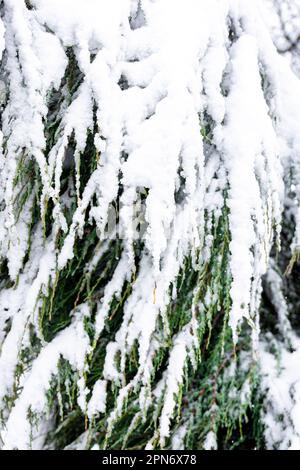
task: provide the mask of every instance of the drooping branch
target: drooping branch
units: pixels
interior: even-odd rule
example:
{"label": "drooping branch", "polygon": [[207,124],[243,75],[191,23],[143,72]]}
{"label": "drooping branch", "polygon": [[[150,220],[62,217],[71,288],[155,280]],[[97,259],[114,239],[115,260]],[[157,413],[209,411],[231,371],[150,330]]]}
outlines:
{"label": "drooping branch", "polygon": [[[1,16],[5,32],[1,70],[5,91],[1,115],[0,198],[0,253],[1,259],[0,326],[0,401],[3,447],[9,449],[66,447],[79,438],[87,448],[120,448],[136,444],[141,448],[164,448],[173,445],[215,447],[219,431],[227,426],[230,434],[251,411],[257,388],[262,278],[269,269],[274,239],[279,247],[285,199],[291,171],[294,179],[295,232],[290,244],[295,257],[300,248],[299,132],[300,84],[275,49],[255,2],[214,0],[114,0],[93,1],[49,0],[14,1],[2,0]],[[282,328],[288,324],[280,295],[274,299]],[[268,278],[271,285],[281,286],[274,272]]]}

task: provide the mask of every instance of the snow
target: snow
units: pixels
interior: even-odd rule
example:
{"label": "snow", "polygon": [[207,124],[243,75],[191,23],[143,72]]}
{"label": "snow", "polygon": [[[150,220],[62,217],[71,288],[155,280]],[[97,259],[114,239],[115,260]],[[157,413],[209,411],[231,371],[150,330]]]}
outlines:
{"label": "snow", "polygon": [[[264,216],[264,209],[260,194],[260,181],[265,180],[265,191],[276,189],[281,190],[276,185],[278,177],[275,173],[275,181],[268,181],[263,165],[270,165],[267,159],[273,160],[277,153],[276,137],[261,88],[261,80],[258,61],[258,52],[255,38],[247,34],[243,34],[231,48],[231,84],[226,104],[225,125],[222,129],[224,152],[227,157],[228,178],[229,182],[228,206],[230,210],[230,227],[232,239],[230,243],[231,259],[230,267],[233,278],[231,290],[232,306],[230,321],[234,334],[235,342],[237,338],[237,327],[242,317],[248,317],[251,299],[252,283],[251,279],[254,273],[254,261],[251,249],[256,243],[257,237],[266,240],[266,244],[270,245],[270,233],[268,233],[268,220]],[[259,278],[266,271],[268,255],[261,253],[261,265],[258,274]],[[275,212],[271,205],[270,212]],[[237,137],[232,140],[232,134]],[[271,203],[266,199],[266,205]]]}
{"label": "snow", "polygon": [[91,50],[100,47],[113,50],[118,48],[120,37],[118,34],[119,28],[122,24],[122,20],[127,17],[129,13],[130,1],[126,0],[86,0],[83,9],[81,0],[51,0],[51,2],[44,0],[33,0],[32,5],[37,8],[34,14],[40,23],[45,24],[52,30],[65,46],[70,46],[79,41],[84,41]]}
{"label": "snow", "polygon": [[210,431],[207,435],[204,442],[204,447],[203,445],[204,450],[217,450],[217,442],[215,433],[212,431]]}
{"label": "snow", "polygon": [[0,58],[2,58],[2,54],[5,48],[5,39],[4,41],[5,28],[2,19],[0,21]]}
{"label": "snow", "polygon": [[[299,425],[300,421],[300,378],[299,373],[300,345],[299,338],[293,336],[292,343],[294,350],[291,352],[287,349],[281,347],[280,356],[277,360],[275,355],[269,352],[268,344],[264,341],[261,346],[261,365],[263,377],[262,388],[268,394],[265,400],[266,410],[264,416],[266,445],[268,449],[291,450],[300,450],[300,429]],[[280,345],[274,342],[274,346],[279,350]]]}
{"label": "snow", "polygon": [[92,395],[88,403],[88,409],[87,414],[89,418],[90,419],[91,419],[96,415],[100,413],[104,413],[106,409],[106,381],[102,380],[98,380],[95,384],[93,388]]}
{"label": "snow", "polygon": [[[6,58],[4,68],[10,80],[3,82],[2,112],[0,170],[0,256],[6,262],[13,287],[3,288],[0,294],[0,376],[0,404],[5,408],[5,398],[13,394],[20,351],[28,344],[28,328],[32,326],[42,343],[41,350],[21,379],[21,388],[11,411],[5,409],[6,426],[2,433],[5,448],[40,448],[44,444],[38,433],[51,427],[51,417],[46,414],[46,395],[62,355],[79,375],[77,404],[90,420],[106,410],[106,390],[109,383],[117,388],[116,404],[107,417],[108,436],[122,412],[130,392],[136,392],[139,405],[145,415],[152,402],[161,407],[158,428],[149,445],[157,438],[163,448],[169,435],[187,362],[195,365],[199,322],[193,305],[192,317],[176,336],[170,338],[166,311],[176,296],[176,279],[187,257],[191,256],[196,271],[210,259],[214,236],[213,219],[219,220],[225,199],[229,210],[231,297],[229,320],[235,344],[244,319],[252,326],[253,352],[259,351],[259,310],[262,277],[267,271],[282,328],[289,329],[287,307],[275,290],[280,289],[280,279],[269,267],[273,240],[280,232],[284,198],[284,176],[292,161],[298,210],[293,250],[300,250],[299,130],[300,85],[286,61],[277,54],[260,15],[257,2],[244,0],[85,0],[36,0],[32,0],[33,10],[28,10],[23,2],[5,0],[0,29],[0,56],[5,48]],[[84,328],[84,319],[91,314],[86,303],[71,311],[74,321],[47,344],[38,325],[42,295],[48,296],[57,276],[75,256],[74,248],[78,240],[84,237],[86,225],[96,226],[99,240],[90,268],[90,274],[110,246],[104,238],[110,207],[120,197],[118,220],[122,251],[117,266],[96,304],[93,345]],[[84,375],[88,355],[100,337],[109,319],[112,300],[120,300],[126,281],[132,285],[118,329],[106,348],[103,370],[92,391],[87,388]],[[20,164],[36,163],[41,183],[26,200],[18,218],[15,201],[24,182],[16,182]],[[70,140],[75,142],[74,157],[75,170],[74,211],[70,222],[65,215],[66,195],[62,195],[62,174],[70,165]],[[50,152],[46,155],[46,128],[51,97],[57,89],[62,94],[57,119],[59,123]],[[93,133],[97,157],[95,169],[82,189],[80,171],[89,132]],[[160,346],[161,334],[170,344],[168,361],[159,387],[152,384],[153,360]],[[63,78],[68,64],[67,48],[72,48],[83,78],[72,97]],[[135,264],[135,210],[143,195],[144,199],[143,216],[146,227],[138,270]],[[126,383],[125,363],[136,344],[138,350],[137,373]],[[42,221],[50,202],[53,206],[53,225],[50,235],[43,234]],[[38,194],[42,222],[31,228],[34,194]],[[29,408],[38,415],[38,425],[31,444],[31,426],[27,419]],[[216,293],[212,287],[203,296],[203,305],[217,303]],[[228,38],[228,16],[236,27],[237,39],[231,44]],[[298,404],[288,402],[297,437]],[[204,448],[216,448],[216,437],[212,431],[206,436]],[[181,428],[173,438],[175,447],[182,447],[185,429]],[[269,379],[273,379],[274,360],[266,354],[261,361],[271,364]],[[245,386],[240,400],[246,400],[250,390]],[[204,124],[211,124],[210,135],[205,137]],[[8,319],[12,322],[9,332],[5,330]],[[298,436],[290,445],[297,448]],[[289,370],[285,387],[291,382]]]}
{"label": "snow", "polygon": [[171,446],[172,450],[184,450],[184,439],[187,433],[187,426],[188,425],[184,424],[178,428],[172,437],[172,442]]}
{"label": "snow", "polygon": [[25,379],[22,391],[15,403],[11,411],[4,430],[1,437],[4,443],[3,449],[9,450],[16,448],[24,450],[32,448],[35,449],[42,448],[43,444],[41,437],[41,427],[43,423],[35,426],[33,431],[28,420],[28,410],[38,414],[47,414],[47,404],[46,393],[49,388],[51,379],[57,368],[60,357],[66,359],[74,369],[79,371],[83,374],[85,366],[85,358],[90,349],[89,338],[84,330],[83,321],[84,317],[88,314],[87,306],[82,305],[76,313],[76,318],[71,325],[56,336],[53,341],[45,346],[35,361],[31,370]]}
{"label": "snow", "polygon": [[161,415],[159,429],[161,444],[164,447],[165,438],[169,436],[170,432],[170,421],[173,415],[176,405],[175,397],[178,395],[179,387],[182,382],[182,377],[184,373],[184,368],[186,364],[186,358],[190,355],[196,340],[191,333],[191,325],[188,324],[174,341],[174,344],[170,354],[168,367],[166,371],[165,384],[165,393],[164,404]]}
{"label": "snow", "polygon": [[41,337],[38,324],[37,308],[41,289],[46,291],[54,267],[53,262],[53,244],[49,243],[48,251],[46,248],[44,253],[41,244],[41,233],[37,230],[35,242],[32,247],[34,256],[24,273],[20,276],[18,287],[9,289],[1,292],[1,310],[5,310],[2,327],[5,327],[5,322],[8,318],[12,318],[12,325],[6,337],[2,328],[1,335],[3,339],[0,360],[0,367],[2,379],[0,385],[0,401],[4,400],[6,395],[12,393],[15,380],[15,372],[19,359],[20,350],[26,346],[26,326],[29,321],[36,326],[38,336]]}

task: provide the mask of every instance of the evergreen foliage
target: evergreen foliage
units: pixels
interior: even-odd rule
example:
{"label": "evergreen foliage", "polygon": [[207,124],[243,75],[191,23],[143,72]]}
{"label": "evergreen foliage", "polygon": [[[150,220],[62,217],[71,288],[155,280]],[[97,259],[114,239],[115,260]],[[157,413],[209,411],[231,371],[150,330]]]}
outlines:
{"label": "evergreen foliage", "polygon": [[[6,449],[183,449],[300,448],[300,421],[297,414],[300,403],[300,372],[288,365],[300,356],[299,311],[300,163],[300,83],[273,45],[256,1],[244,0],[0,0],[0,50],[2,54],[0,78],[1,131],[0,180],[0,374],[1,446]],[[283,390],[284,400],[276,393]]]}

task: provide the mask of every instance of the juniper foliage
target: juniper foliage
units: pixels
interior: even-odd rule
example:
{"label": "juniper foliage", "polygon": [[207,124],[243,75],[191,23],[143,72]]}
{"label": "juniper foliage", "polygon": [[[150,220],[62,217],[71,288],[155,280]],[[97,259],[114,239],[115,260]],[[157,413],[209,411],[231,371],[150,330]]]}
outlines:
{"label": "juniper foliage", "polygon": [[298,308],[299,221],[300,82],[274,48],[257,3],[244,0],[29,0],[2,0],[0,30],[1,71],[0,92],[1,116],[0,199],[0,396],[2,448],[10,449],[167,449],[300,448],[298,409],[300,402],[299,373],[289,365],[300,355]]}

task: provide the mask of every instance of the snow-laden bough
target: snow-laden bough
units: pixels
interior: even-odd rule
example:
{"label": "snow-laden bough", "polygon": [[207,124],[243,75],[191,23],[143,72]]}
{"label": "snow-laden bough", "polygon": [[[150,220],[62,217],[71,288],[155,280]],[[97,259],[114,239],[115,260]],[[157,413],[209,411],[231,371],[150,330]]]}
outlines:
{"label": "snow-laden bough", "polygon": [[[86,448],[126,447],[137,434],[141,436],[140,448],[189,447],[190,429],[197,429],[200,448],[217,448],[217,428],[223,426],[222,388],[231,382],[233,406],[226,419],[236,423],[251,405],[255,369],[260,363],[260,307],[263,276],[268,272],[270,285],[280,284],[270,257],[272,246],[279,245],[287,182],[292,167],[295,184],[294,198],[296,227],[292,247],[294,257],[298,256],[300,241],[300,119],[300,83],[274,47],[256,1],[236,0],[1,0],[0,51],[2,55],[0,79],[1,130],[0,179],[0,246],[1,268],[0,315],[0,405],[2,421],[1,441],[4,449],[50,448],[72,446],[73,441]],[[276,297],[281,328],[289,329],[283,297]],[[267,443],[270,448],[278,441],[268,432]],[[267,416],[281,407],[266,404]],[[264,390],[270,390],[271,375],[263,381]],[[262,352],[262,370],[270,358]],[[202,399],[201,411],[195,411]]]}

